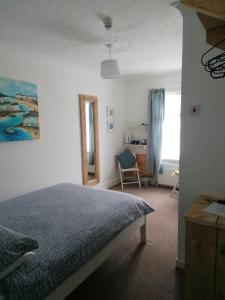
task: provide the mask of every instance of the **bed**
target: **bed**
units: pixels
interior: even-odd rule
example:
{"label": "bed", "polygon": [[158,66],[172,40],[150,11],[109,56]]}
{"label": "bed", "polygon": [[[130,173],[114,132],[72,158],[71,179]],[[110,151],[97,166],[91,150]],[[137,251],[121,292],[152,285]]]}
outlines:
{"label": "bed", "polygon": [[33,256],[29,257],[22,265],[0,281],[0,294],[6,300],[61,300],[65,298],[117,249],[121,241],[133,234],[135,230],[140,229],[142,242],[146,243],[146,218],[153,210],[143,199],[123,193],[110,191],[102,189],[95,189],[73,184],[65,183],[43,189],[0,203],[0,224],[18,232],[28,235],[37,240],[39,247]]}

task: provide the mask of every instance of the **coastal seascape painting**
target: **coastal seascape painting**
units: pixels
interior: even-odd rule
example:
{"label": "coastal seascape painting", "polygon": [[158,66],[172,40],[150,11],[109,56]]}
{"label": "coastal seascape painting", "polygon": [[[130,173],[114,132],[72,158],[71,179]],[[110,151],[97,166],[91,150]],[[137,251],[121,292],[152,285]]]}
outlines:
{"label": "coastal seascape painting", "polygon": [[14,141],[31,140],[40,139],[39,118],[38,107],[37,84],[13,80],[0,78],[0,142]]}

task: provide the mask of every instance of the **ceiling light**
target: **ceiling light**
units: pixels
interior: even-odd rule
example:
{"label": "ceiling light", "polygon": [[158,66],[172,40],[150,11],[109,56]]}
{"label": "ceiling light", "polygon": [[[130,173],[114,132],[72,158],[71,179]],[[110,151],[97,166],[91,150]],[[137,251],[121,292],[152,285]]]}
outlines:
{"label": "ceiling light", "polygon": [[120,77],[120,73],[118,63],[116,59],[112,59],[111,56],[111,54],[112,44],[107,44],[106,46],[109,50],[109,59],[105,60],[104,59],[101,63],[101,77],[105,79],[114,79]]}
{"label": "ceiling light", "polygon": [[[109,59],[101,61],[101,77],[105,79],[114,79],[120,77],[120,73],[118,63],[116,59],[112,59],[111,56],[111,54],[112,44],[108,43],[110,44],[106,44],[107,49],[108,47],[109,53]],[[105,16],[102,20],[103,23],[106,30],[109,31],[111,30],[113,23],[113,21],[111,17]]]}

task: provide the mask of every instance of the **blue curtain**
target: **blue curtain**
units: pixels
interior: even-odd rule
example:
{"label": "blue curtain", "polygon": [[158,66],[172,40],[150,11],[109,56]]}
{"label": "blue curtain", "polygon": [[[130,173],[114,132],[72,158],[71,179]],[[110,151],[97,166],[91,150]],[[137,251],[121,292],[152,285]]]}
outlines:
{"label": "blue curtain", "polygon": [[150,123],[149,130],[149,134],[148,138],[149,142],[148,153],[148,169],[150,173],[154,175],[154,179],[155,183],[158,183],[158,176],[162,171],[161,161],[162,139],[162,130],[164,117],[165,103],[165,89],[156,89],[149,92],[149,125]]}
{"label": "blue curtain", "polygon": [[94,122],[93,107],[93,103],[91,102],[90,101],[88,106],[89,108],[89,165],[93,165],[94,163]]}

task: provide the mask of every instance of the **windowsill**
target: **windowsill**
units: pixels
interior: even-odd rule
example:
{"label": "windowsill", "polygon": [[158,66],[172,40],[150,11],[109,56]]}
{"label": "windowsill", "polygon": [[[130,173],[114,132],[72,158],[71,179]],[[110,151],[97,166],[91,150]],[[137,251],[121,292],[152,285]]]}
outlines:
{"label": "windowsill", "polygon": [[179,164],[179,160],[173,159],[162,159],[162,163],[172,163],[180,165]]}

